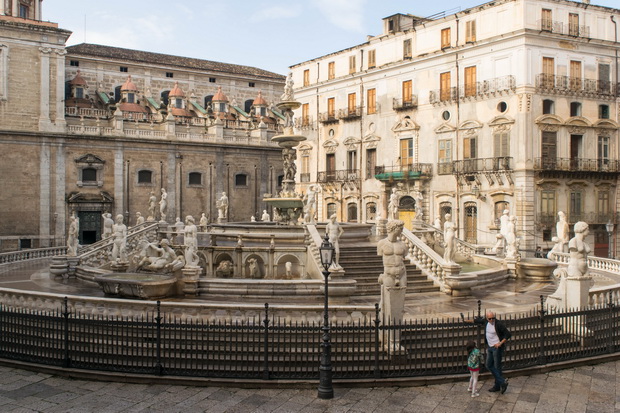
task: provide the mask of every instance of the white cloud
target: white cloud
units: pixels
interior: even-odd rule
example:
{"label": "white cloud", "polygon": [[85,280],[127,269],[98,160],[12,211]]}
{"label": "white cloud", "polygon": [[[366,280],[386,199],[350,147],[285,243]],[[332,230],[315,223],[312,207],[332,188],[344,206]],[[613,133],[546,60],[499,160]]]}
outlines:
{"label": "white cloud", "polygon": [[363,17],[363,10],[367,0],[314,0],[314,4],[320,11],[331,23],[340,28],[348,31],[359,32],[364,32]]}
{"label": "white cloud", "polygon": [[302,10],[301,5],[297,4],[296,5],[286,6],[274,6],[265,8],[261,8],[258,12],[254,13],[250,18],[251,21],[257,21],[274,20],[292,18],[299,16]]}

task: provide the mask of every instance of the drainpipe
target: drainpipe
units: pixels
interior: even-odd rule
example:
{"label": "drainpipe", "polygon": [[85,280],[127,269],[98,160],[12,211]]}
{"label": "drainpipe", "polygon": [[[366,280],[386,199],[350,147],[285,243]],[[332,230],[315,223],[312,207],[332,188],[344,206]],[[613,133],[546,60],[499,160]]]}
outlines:
{"label": "drainpipe", "polygon": [[[615,90],[616,100],[616,106],[618,105],[618,97],[620,94],[618,89],[620,86],[620,70],[619,66],[618,45],[618,30],[617,23],[613,15],[609,17],[614,25],[615,55],[615,69],[616,73],[615,80],[615,84],[616,92]],[[613,239],[614,250],[612,252],[612,257],[616,257],[617,241],[615,243],[616,237],[614,234]],[[620,121],[620,114],[617,107],[616,108],[616,122]]]}
{"label": "drainpipe", "polygon": [[[363,144],[363,133],[364,113],[363,106],[364,108],[365,98],[364,89],[363,76],[359,76],[360,81],[360,85],[359,89],[360,93],[360,121],[359,126],[360,130],[360,134],[359,153],[360,151],[358,168],[359,173],[358,180],[359,189],[358,210],[358,223],[361,223],[367,221],[362,219],[365,212],[363,206],[363,186],[364,180],[362,176],[362,170],[364,157]],[[363,69],[363,49],[362,54],[360,70],[361,72]]]}
{"label": "drainpipe", "polygon": [[[460,76],[458,56],[459,38],[459,20],[457,17],[456,22],[456,46],[457,50],[455,53],[456,79],[456,138],[454,151],[455,153],[455,159],[459,160],[459,150],[460,144],[459,137],[460,115],[460,98],[459,94]],[[460,224],[460,190],[458,178],[457,177],[456,188],[456,214],[452,214],[458,230],[459,238],[464,239],[464,229]]]}

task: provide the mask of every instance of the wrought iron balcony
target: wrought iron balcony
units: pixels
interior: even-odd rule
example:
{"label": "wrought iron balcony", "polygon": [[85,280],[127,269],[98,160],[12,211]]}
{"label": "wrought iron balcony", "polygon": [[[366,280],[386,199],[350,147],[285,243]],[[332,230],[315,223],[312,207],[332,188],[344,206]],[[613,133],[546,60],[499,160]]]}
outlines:
{"label": "wrought iron balcony", "polygon": [[431,104],[436,104],[454,101],[474,98],[479,99],[492,97],[516,91],[516,80],[513,75],[506,76],[460,86],[430,91],[429,99]]}
{"label": "wrought iron balcony", "polygon": [[590,37],[590,27],[585,25],[581,25],[568,23],[568,24],[562,22],[546,19],[542,19],[537,22],[541,31],[550,32],[558,34],[581,37]]}
{"label": "wrought iron balcony", "polygon": [[556,75],[548,74],[538,74],[536,81],[536,86],[538,91],[551,94],[569,95],[591,97],[601,97],[614,98],[618,93],[619,88],[618,85],[608,81]]}
{"label": "wrought iron balcony", "polygon": [[360,177],[360,171],[356,169],[349,169],[345,170],[338,170],[322,171],[318,172],[317,177],[317,182],[320,183],[346,182],[357,181]]}
{"label": "wrought iron balcony", "polygon": [[312,129],[313,124],[313,120],[311,116],[302,116],[295,119],[295,127],[299,129]]}
{"label": "wrought iron balcony", "polygon": [[491,158],[475,158],[459,160],[452,162],[452,164],[441,164],[444,165],[452,165],[452,174],[458,174],[481,173],[487,172],[510,171],[513,169],[512,164],[512,157],[495,157]]}
{"label": "wrought iron balcony", "polygon": [[362,116],[363,108],[362,106],[356,106],[358,107],[344,109],[340,109],[338,112],[338,118],[344,120],[344,121],[353,120],[360,118]]}
{"label": "wrought iron balcony", "polygon": [[433,164],[418,163],[416,164],[411,164],[403,166],[375,166],[375,178],[383,181],[406,180],[416,179],[431,178],[433,173]]}
{"label": "wrought iron balcony", "polygon": [[583,172],[606,173],[620,173],[620,163],[618,160],[600,159],[570,158],[536,158],[534,168],[539,171],[562,172]]}
{"label": "wrought iron balcony", "polygon": [[393,109],[396,111],[400,111],[413,109],[417,108],[418,104],[418,99],[417,95],[413,95],[408,99],[402,99],[394,98],[393,101]]}
{"label": "wrought iron balcony", "polygon": [[334,123],[339,121],[339,118],[337,117],[335,112],[326,112],[318,114],[318,118],[319,122],[326,124],[329,123]]}

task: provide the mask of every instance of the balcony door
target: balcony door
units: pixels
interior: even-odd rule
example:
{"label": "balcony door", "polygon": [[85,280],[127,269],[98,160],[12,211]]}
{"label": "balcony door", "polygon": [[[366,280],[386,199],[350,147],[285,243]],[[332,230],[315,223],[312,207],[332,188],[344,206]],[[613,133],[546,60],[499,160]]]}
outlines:
{"label": "balcony door", "polygon": [[335,154],[327,154],[326,157],[326,177],[328,181],[332,181],[335,179],[336,169]]}
{"label": "balcony door", "polygon": [[465,204],[465,241],[476,244],[477,240],[477,207],[475,203],[471,202]]}
{"label": "balcony door", "polygon": [[542,165],[543,169],[551,169],[555,168],[556,161],[557,157],[557,132],[542,132],[542,142],[541,149]]}
{"label": "balcony door", "polygon": [[580,164],[581,151],[582,141],[582,135],[571,135],[570,144],[570,157],[571,169],[575,170],[579,168]]}

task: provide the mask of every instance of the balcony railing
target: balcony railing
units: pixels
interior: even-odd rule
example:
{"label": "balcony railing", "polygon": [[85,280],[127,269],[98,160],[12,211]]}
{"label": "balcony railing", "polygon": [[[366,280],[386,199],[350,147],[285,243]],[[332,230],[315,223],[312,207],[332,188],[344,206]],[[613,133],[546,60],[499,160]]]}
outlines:
{"label": "balcony railing", "polygon": [[586,37],[590,37],[590,27],[585,25],[580,25],[560,22],[547,19],[543,19],[538,21],[538,25],[542,31],[550,32],[558,34],[562,34],[571,36]]}
{"label": "balcony railing", "polygon": [[537,158],[535,161],[534,169],[541,171],[575,172],[617,173],[620,172],[620,163],[618,160],[600,159],[570,158]]}
{"label": "balcony railing", "polygon": [[339,121],[339,118],[337,117],[335,112],[325,112],[319,114],[318,117],[319,122],[324,123],[334,123]]}
{"label": "balcony railing", "polygon": [[313,124],[313,120],[311,116],[301,116],[295,119],[295,127],[299,129],[311,129]]}
{"label": "balcony railing", "polygon": [[458,100],[459,99],[482,98],[486,98],[516,91],[516,80],[513,75],[506,76],[482,81],[456,87],[447,88],[431,91],[429,97],[431,104],[435,104]]}
{"label": "balcony railing", "polygon": [[616,96],[619,89],[617,84],[608,81],[566,76],[555,75],[542,73],[537,76],[536,83],[537,90],[552,94],[560,94],[582,96],[603,96],[612,97]]}
{"label": "balcony railing", "polygon": [[363,112],[363,107],[361,106],[356,106],[358,107],[344,109],[340,109],[338,112],[338,118],[346,121],[349,120],[353,120],[357,119],[361,117]]}
{"label": "balcony railing", "polygon": [[403,166],[375,166],[375,178],[379,180],[402,180],[426,178],[432,177],[433,171],[433,164],[418,163],[416,164],[411,164]]}
{"label": "balcony railing", "polygon": [[413,95],[408,99],[404,99],[394,98],[393,101],[393,109],[397,111],[399,111],[413,109],[417,108],[418,104],[418,99],[417,95]]}
{"label": "balcony railing", "polygon": [[356,169],[348,169],[346,170],[336,170],[324,171],[318,172],[317,177],[317,182],[320,183],[343,182],[347,182],[356,181],[360,178],[360,171]]}
{"label": "balcony railing", "polygon": [[453,166],[452,174],[461,174],[485,172],[507,171],[512,170],[512,157],[494,157],[492,158],[475,158],[454,161],[451,165]]}

